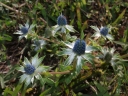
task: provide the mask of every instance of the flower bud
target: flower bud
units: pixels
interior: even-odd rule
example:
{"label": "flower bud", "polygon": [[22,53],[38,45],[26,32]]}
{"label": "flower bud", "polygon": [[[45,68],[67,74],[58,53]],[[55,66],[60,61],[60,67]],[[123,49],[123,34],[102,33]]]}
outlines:
{"label": "flower bud", "polygon": [[106,62],[112,61],[111,60],[112,58],[112,54],[109,52],[107,52],[104,58]]}

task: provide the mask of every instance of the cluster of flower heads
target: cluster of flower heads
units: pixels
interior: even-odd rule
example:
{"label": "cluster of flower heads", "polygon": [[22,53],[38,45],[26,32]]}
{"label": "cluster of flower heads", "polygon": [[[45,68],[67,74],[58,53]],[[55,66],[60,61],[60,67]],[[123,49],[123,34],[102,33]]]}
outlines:
{"label": "cluster of flower heads", "polygon": [[[69,56],[64,63],[66,65],[70,65],[75,61],[76,65],[76,71],[79,73],[82,67],[85,62],[85,59],[88,62],[93,63],[93,61],[94,57],[90,54],[91,52],[96,50],[98,49],[94,47],[86,44],[85,40],[77,39],[72,43],[67,42],[69,43],[62,42],[69,48],[64,48],[64,50],[59,52],[58,56],[59,55],[69,55]],[[41,65],[40,65],[43,59],[44,58],[38,58],[38,54],[32,58],[31,63],[25,56],[24,61],[24,65],[18,68],[18,70],[24,73],[21,77],[20,80],[21,82],[25,81],[25,84],[28,85],[32,82],[32,83],[34,82],[34,78],[38,79],[42,77],[41,76],[40,73],[44,72],[50,69],[49,68],[49,67]],[[56,32],[65,33],[66,33],[67,29],[70,32],[75,32],[75,28],[74,30],[73,26],[67,24],[67,20],[65,16],[61,14],[57,19],[57,25],[53,26],[52,29],[52,35],[55,36]],[[33,33],[35,32],[33,30],[35,26],[34,24],[30,25],[29,26],[28,22],[24,25],[26,26],[20,25],[20,30],[13,34],[19,34],[19,42],[24,36],[27,40],[27,37]],[[94,37],[98,38],[102,36],[105,39],[113,40],[113,38],[109,33],[110,29],[107,27],[105,27],[101,26],[100,30],[99,28],[95,26],[92,26],[90,27],[96,31],[93,36]],[[44,40],[36,40],[34,39],[32,46],[34,46],[36,51],[43,47],[46,43]],[[109,56],[111,60],[109,61],[112,62],[112,64],[115,59],[111,56]],[[105,56],[110,52],[108,52],[104,54],[104,59],[108,58],[106,57]],[[112,50],[110,53],[111,54],[113,54],[114,51]],[[75,58],[76,60],[74,60]]]}

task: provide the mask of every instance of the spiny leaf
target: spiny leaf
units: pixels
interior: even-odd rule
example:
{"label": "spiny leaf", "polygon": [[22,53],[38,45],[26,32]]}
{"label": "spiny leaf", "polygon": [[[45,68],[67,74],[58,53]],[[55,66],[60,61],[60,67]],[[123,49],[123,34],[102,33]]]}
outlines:
{"label": "spiny leaf", "polygon": [[87,28],[88,26],[88,21],[87,20],[83,23],[82,30],[83,30]]}

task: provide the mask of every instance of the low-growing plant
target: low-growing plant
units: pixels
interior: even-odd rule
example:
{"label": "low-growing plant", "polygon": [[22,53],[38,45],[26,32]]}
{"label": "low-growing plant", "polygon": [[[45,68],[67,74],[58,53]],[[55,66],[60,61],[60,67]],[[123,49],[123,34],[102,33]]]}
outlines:
{"label": "low-growing plant", "polygon": [[[118,36],[117,32],[114,33],[118,25],[117,25],[125,15],[126,9],[118,16],[114,20],[115,16],[110,12],[116,9],[114,3],[119,4],[120,0],[115,1],[103,0],[99,0],[98,2],[91,0],[92,1],[80,0],[71,1],[69,0],[62,1],[56,0],[32,1],[28,0],[24,1],[20,1],[14,0],[16,3],[9,4],[13,1],[0,1],[1,7],[4,13],[4,11],[9,10],[9,15],[14,19],[11,13],[11,11],[13,15],[17,14],[16,22],[19,24],[17,26],[15,23],[7,25],[13,26],[15,31],[11,33],[12,37],[4,33],[1,37],[0,42],[4,42],[9,41],[16,37],[15,42],[17,42],[17,49],[19,49],[18,55],[18,60],[15,65],[10,63],[5,66],[9,68],[5,74],[1,72],[0,77],[1,88],[0,91],[3,96],[16,96],[20,95],[24,96],[28,95],[45,96],[119,96],[124,93],[127,96],[127,66],[128,59],[127,50],[128,29],[125,30],[122,38],[118,40],[117,36]],[[98,7],[100,11],[103,8],[107,13],[98,14],[96,9],[91,8],[91,3]],[[98,24],[93,22],[92,21],[90,25],[89,22],[99,18],[99,20],[94,22],[99,22],[99,26]],[[0,45],[2,45],[5,50],[7,45],[4,43]],[[7,60],[4,57],[0,59],[2,61]],[[5,56],[6,53],[0,53],[0,55]],[[118,51],[117,45],[121,49]],[[125,2],[124,5],[119,6],[125,6]],[[7,8],[5,10],[3,8]],[[91,10],[92,12],[88,12]],[[7,18],[11,19],[10,17]]]}

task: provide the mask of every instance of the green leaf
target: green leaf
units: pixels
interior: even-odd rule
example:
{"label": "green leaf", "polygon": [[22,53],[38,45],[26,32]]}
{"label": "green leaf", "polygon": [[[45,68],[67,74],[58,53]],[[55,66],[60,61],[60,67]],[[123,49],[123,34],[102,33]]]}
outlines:
{"label": "green leaf", "polygon": [[65,80],[63,81],[65,81],[67,85],[71,82],[74,76],[73,74],[70,74],[65,76]]}
{"label": "green leaf", "polygon": [[85,30],[88,26],[87,20],[83,23],[82,30]]}
{"label": "green leaf", "polygon": [[107,87],[103,86],[100,84],[96,82],[95,83],[95,84],[99,91],[98,92],[97,96],[110,96],[107,90]]}
{"label": "green leaf", "polygon": [[6,34],[1,35],[3,36],[0,35],[0,41],[5,41],[3,40],[11,41],[12,39],[12,37]]}
{"label": "green leaf", "polygon": [[84,37],[84,33],[82,29],[80,39],[83,39]]}
{"label": "green leaf", "polygon": [[52,36],[52,30],[48,25],[45,29],[44,37],[45,36],[46,38],[50,38],[48,37]]}
{"label": "green leaf", "polygon": [[119,41],[114,41],[115,43],[125,47],[128,46],[128,45],[127,41],[126,43]]}
{"label": "green leaf", "polygon": [[10,75],[10,74],[14,72],[14,69],[15,71],[18,66],[18,65],[13,66],[15,65],[11,66],[11,69],[10,67],[11,71],[10,69],[9,71],[5,76],[4,74],[4,78],[5,78]]}
{"label": "green leaf", "polygon": [[4,80],[0,75],[0,80],[2,90],[5,86],[4,84]]}
{"label": "green leaf", "polygon": [[118,78],[117,83],[118,81],[117,87],[115,92],[115,96],[120,96],[121,90],[121,86],[122,86],[121,82],[122,82],[121,78]]}
{"label": "green leaf", "polygon": [[122,19],[126,11],[126,9],[124,9],[120,15],[118,17],[112,24],[113,25],[115,25],[119,23]]}
{"label": "green leaf", "polygon": [[48,85],[49,84],[51,86],[52,86],[56,83],[51,79],[49,78],[45,78]]}
{"label": "green leaf", "polygon": [[81,1],[83,5],[86,5],[87,1],[86,3],[86,0],[83,0]]}
{"label": "green leaf", "polygon": [[50,94],[53,89],[54,88],[52,88],[50,88],[44,91],[44,92],[39,95],[40,96],[45,96],[49,94],[49,92]]}
{"label": "green leaf", "polygon": [[10,41],[12,40],[12,37],[6,34],[3,35],[5,40]]}
{"label": "green leaf", "polygon": [[22,84],[18,84],[14,91],[13,90],[13,95],[11,96],[17,96],[22,86]]}
{"label": "green leaf", "polygon": [[86,54],[82,56],[82,57],[92,64],[94,64],[94,60],[93,62],[94,58],[92,55],[93,54],[86,53]]}
{"label": "green leaf", "polygon": [[13,91],[10,91],[11,89],[7,87],[4,91],[4,96],[8,96],[8,94],[11,94],[13,96]]}
{"label": "green leaf", "polygon": [[43,77],[39,75],[40,76],[39,79],[42,86],[46,83],[46,79],[45,78],[41,78]]}
{"label": "green leaf", "polygon": [[[128,27],[127,30],[124,31],[123,42],[125,42],[125,44],[128,40]],[[127,42],[127,44],[128,44],[128,43]]]}

